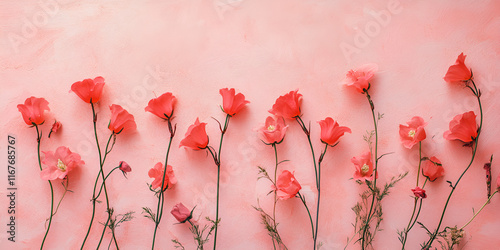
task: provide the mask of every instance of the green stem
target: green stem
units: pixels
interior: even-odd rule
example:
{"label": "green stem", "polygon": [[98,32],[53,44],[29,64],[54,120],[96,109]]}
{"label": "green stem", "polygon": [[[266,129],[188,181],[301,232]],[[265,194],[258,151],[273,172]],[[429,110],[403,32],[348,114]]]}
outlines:
{"label": "green stem", "polygon": [[[378,137],[377,120],[375,116],[373,101],[372,101],[370,96],[368,92],[368,90],[365,91],[369,103],[370,105],[373,119],[375,135],[376,139],[375,140],[375,164],[373,173],[374,179],[373,190],[376,190],[377,179],[378,161]],[[373,215],[372,213],[375,202],[376,195],[374,192],[372,195],[372,199],[370,209],[368,214],[367,215],[367,220],[366,220],[362,235],[362,243],[361,245],[363,250],[365,249],[365,243],[367,235],[367,231]]]}
{"label": "green stem", "polygon": [[316,249],[317,245],[318,228],[319,222],[320,202],[320,194],[321,174],[321,164],[328,148],[328,144],[325,144],[325,146],[324,150],[321,154],[320,158],[318,162],[318,174],[317,178],[318,182],[317,191],[318,191],[317,200],[317,206],[316,221],[315,225],[316,227],[314,235],[314,249]]}
{"label": "green stem", "polygon": [[[51,208],[49,220],[49,223],[40,247],[40,249],[43,249],[43,247],[50,229],[53,216],[54,199],[54,195],[53,188],[52,184],[50,180],[48,180],[51,192]],[[40,156],[40,152],[41,136],[42,138],[41,132],[38,128],[38,125],[33,123],[34,127],[35,126],[37,133],[37,148],[38,160],[40,171],[42,171],[41,160]]]}
{"label": "green stem", "polygon": [[64,182],[62,182],[64,187],[65,189],[65,190],[60,200],[59,201],[53,214],[54,217],[55,215],[58,211],[58,209],[68,190],[69,182],[69,178],[70,177],[66,176],[66,185],[64,186]]}
{"label": "green stem", "polygon": [[315,155],[311,140],[310,136],[310,132],[305,125],[303,121],[300,117],[301,116],[297,116],[296,119],[299,124],[304,132],[306,134],[311,151],[314,165],[315,175],[316,179],[315,179],[317,188],[319,186],[318,175],[318,171],[316,163]]}
{"label": "green stem", "polygon": [[484,208],[488,203],[489,205],[489,203],[491,199],[498,191],[498,189],[492,194],[491,194],[487,201],[486,201],[478,212],[474,214],[474,216],[463,226],[458,230],[460,231],[462,230],[471,223],[476,217]]}
{"label": "green stem", "polygon": [[443,220],[447,208],[450,200],[457,186],[462,178],[469,169],[474,161],[476,155],[479,138],[482,131],[483,119],[483,112],[479,92],[473,80],[471,79],[475,91],[469,87],[476,97],[477,98],[480,112],[480,122],[479,127],[477,133],[477,137],[473,141],[474,143],[472,155],[471,159],[466,169],[462,173],[454,185],[451,186],[452,188],[446,202],[442,213],[437,227],[435,231],[431,236],[429,240],[425,245],[424,248],[430,248],[438,233]]}
{"label": "green stem", "polygon": [[[111,173],[115,171],[115,170],[120,168],[120,166],[118,166],[114,168],[106,175],[105,179],[107,180],[108,178],[111,174]],[[96,196],[95,199],[99,199],[98,198],[100,195],[102,191],[103,187],[102,183],[99,190],[99,192]]]}
{"label": "green stem", "polygon": [[164,170],[161,184],[160,189],[161,190],[159,194],[157,208],[155,224],[155,228],[152,242],[152,246],[151,249],[153,250],[154,248],[157,230],[161,220],[163,212],[164,202],[164,196],[165,188],[164,190],[165,177],[167,173],[167,171],[168,159],[171,146],[174,135],[174,133],[172,129],[170,117],[167,120],[169,128],[170,134],[169,142],[165,158]]}
{"label": "green stem", "polygon": [[311,214],[309,209],[306,203],[305,198],[299,193],[301,192],[296,193],[298,194],[300,199],[304,205],[307,211],[310,221],[312,233],[313,238],[314,236],[314,231],[315,233],[314,226]]}
{"label": "green stem", "polygon": [[[276,143],[273,143],[272,146],[274,150],[275,156],[274,183],[272,184],[276,185],[277,174],[278,164],[278,159],[277,148]],[[275,189],[274,193],[274,197],[273,216],[273,226],[276,233],[277,233],[276,213],[277,197],[277,193]],[[272,237],[274,250],[276,247],[274,237]],[[277,243],[279,244],[278,241]]]}

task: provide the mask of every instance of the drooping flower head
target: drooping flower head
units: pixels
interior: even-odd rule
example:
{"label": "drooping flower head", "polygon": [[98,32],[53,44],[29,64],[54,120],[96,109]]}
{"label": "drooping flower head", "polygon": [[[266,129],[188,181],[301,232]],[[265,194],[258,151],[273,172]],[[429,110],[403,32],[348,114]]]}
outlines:
{"label": "drooping flower head", "polygon": [[67,175],[70,172],[74,169],[81,166],[86,163],[82,161],[79,154],[71,152],[68,147],[61,146],[56,149],[55,153],[52,151],[42,152],[46,156],[42,162],[47,167],[40,172],[40,176],[43,180],[47,180],[64,179]]}
{"label": "drooping flower head", "polygon": [[369,89],[370,85],[369,81],[371,80],[374,75],[378,70],[378,65],[374,64],[366,64],[354,70],[350,70],[346,75],[345,83],[346,85],[347,86],[355,88],[358,92],[363,93],[364,93]]}
{"label": "drooping flower head", "polygon": [[464,82],[469,80],[473,77],[472,76],[471,70],[468,69],[464,62],[466,57],[462,52],[458,57],[455,64],[449,67],[449,68],[445,76],[444,75],[444,80],[449,83],[453,83]]}
{"label": "drooping flower head", "polygon": [[324,120],[318,121],[320,125],[321,129],[321,136],[320,138],[322,142],[331,146],[333,146],[337,143],[341,136],[342,136],[346,133],[352,133],[350,128],[343,126],[339,126],[339,124],[330,117],[328,117]]}
{"label": "drooping flower head", "polygon": [[265,125],[258,130],[258,132],[262,141],[266,144],[270,145],[274,144],[278,144],[282,142],[285,136],[286,131],[288,127],[285,123],[283,118],[281,117],[277,117],[275,118],[271,116],[266,117],[266,121]]}
{"label": "drooping flower head", "polygon": [[[152,188],[155,189],[160,187],[163,179],[164,173],[164,165],[160,162],[158,162],[155,166],[148,171],[148,175],[150,178],[154,178],[154,180],[151,184]],[[177,180],[174,174],[173,169],[171,165],[167,165],[167,172],[165,176],[163,188],[163,190],[173,187],[173,185],[177,183]]]}
{"label": "drooping flower head", "polygon": [[374,169],[371,157],[371,152],[367,152],[358,157],[353,157],[351,160],[355,167],[355,172],[353,176],[354,179],[357,180],[363,181],[364,180],[372,181],[373,179],[373,173]]}
{"label": "drooping flower head", "polygon": [[476,121],[476,116],[473,110],[465,113],[457,115],[452,120],[449,124],[449,130],[443,133],[443,137],[448,140],[460,140],[464,142],[471,142],[475,140],[477,136],[478,129]]}
{"label": "drooping flower head", "polygon": [[414,193],[415,197],[422,198],[422,199],[427,197],[425,190],[420,188],[421,187],[416,187],[415,189],[412,189],[410,190]]}
{"label": "drooping flower head", "polygon": [[62,126],[62,123],[58,121],[54,121],[54,122],[48,136],[50,139],[50,137],[52,133],[56,133]]}
{"label": "drooping flower head", "polygon": [[234,88],[229,89],[227,88],[222,88],[224,89],[220,89],[219,93],[220,93],[223,99],[223,111],[230,116],[234,116],[237,113],[243,108],[244,108],[246,104],[250,103],[249,101],[245,100],[245,96],[241,93],[236,94]]}
{"label": "drooping flower head", "polygon": [[414,116],[411,120],[407,122],[407,125],[404,125],[400,124],[399,127],[399,132],[401,141],[404,147],[410,149],[417,143],[422,141],[426,138],[426,134],[424,128],[427,124],[422,117],[416,116]]}
{"label": "drooping flower head", "polygon": [[109,124],[108,128],[116,134],[118,134],[125,131],[135,130],[137,127],[133,115],[129,113],[119,105],[114,104],[110,106],[111,114],[111,120]]}
{"label": "drooping flower head", "polygon": [[124,161],[120,161],[119,166],[119,168],[126,177],[126,173],[131,172],[132,170],[129,164]]}
{"label": "drooping flower head", "polygon": [[279,176],[276,182],[276,187],[277,196],[282,200],[284,200],[295,197],[296,194],[300,191],[301,187],[301,186],[294,176],[290,171],[286,170],[284,170]]}
{"label": "drooping flower head", "polygon": [[500,174],[499,174],[496,180],[497,186],[497,191],[498,189],[500,193]]}
{"label": "drooping flower head", "polygon": [[193,125],[189,126],[188,130],[185,135],[185,137],[180,143],[179,147],[183,147],[181,146],[195,150],[205,149],[207,146],[209,141],[208,136],[206,132],[205,127],[207,123],[200,123],[198,117]]}
{"label": "drooping flower head", "polygon": [[37,98],[33,96],[25,100],[24,104],[18,104],[17,107],[21,113],[24,120],[27,125],[32,125],[34,124],[39,125],[44,123],[45,119],[44,112],[45,110],[49,111],[48,102],[43,98]]}
{"label": "drooping flower head", "polygon": [[300,116],[301,112],[300,108],[302,100],[302,95],[296,90],[288,93],[278,98],[272,108],[269,112],[277,116],[280,116],[287,119],[294,119]]}
{"label": "drooping flower head", "polygon": [[445,171],[440,160],[434,156],[433,156],[428,159],[425,160],[422,165],[422,175],[428,178],[431,182],[444,175]]}
{"label": "drooping flower head", "polygon": [[168,92],[167,92],[156,98],[151,99],[148,104],[148,106],[144,110],[150,112],[159,117],[163,119],[169,119],[172,117],[176,100],[175,95],[174,97],[172,93]]}
{"label": "drooping flower head", "polygon": [[71,90],[76,94],[84,101],[88,103],[96,103],[100,100],[103,88],[105,84],[104,79],[103,77],[99,76],[93,79],[87,79],[73,83],[71,87]]}
{"label": "drooping flower head", "polygon": [[172,208],[171,213],[176,219],[180,223],[184,223],[192,218],[192,211],[191,211],[181,203],[178,203]]}

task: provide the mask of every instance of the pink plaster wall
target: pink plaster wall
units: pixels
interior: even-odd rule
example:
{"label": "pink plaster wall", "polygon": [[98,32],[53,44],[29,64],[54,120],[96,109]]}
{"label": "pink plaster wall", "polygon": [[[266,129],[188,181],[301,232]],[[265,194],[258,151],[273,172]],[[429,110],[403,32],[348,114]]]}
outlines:
{"label": "pink plaster wall", "polygon": [[[413,205],[410,188],[414,187],[418,151],[404,149],[399,142],[398,126],[417,114],[428,121],[427,132],[428,138],[423,144],[424,155],[438,155],[447,170],[445,178],[429,184],[420,220],[431,228],[435,227],[449,190],[446,180],[456,181],[470,157],[469,151],[458,143],[445,141],[442,135],[454,115],[478,108],[473,96],[463,88],[446,84],[442,79],[447,69],[462,51],[468,56],[466,62],[473,70],[476,82],[482,90],[485,119],[477,159],[452,198],[443,225],[462,226],[486,200],[485,173],[482,166],[493,153],[500,158],[498,137],[500,70],[500,5],[498,1],[257,1],[245,0],[167,1],[105,1],[51,0],[33,1],[0,1],[1,151],[1,249],[35,249],[40,245],[49,208],[48,184],[40,179],[36,158],[35,130],[24,125],[16,106],[30,96],[44,97],[49,101],[51,110],[42,128],[46,134],[54,117],[63,123],[63,130],[51,139],[42,141],[42,150],[53,150],[63,144],[81,155],[87,165],[71,174],[70,189],[75,192],[67,195],[54,219],[45,249],[78,249],[90,218],[92,184],[98,169],[97,152],[92,135],[90,107],[69,91],[72,82],[101,75],[107,80],[99,110],[99,130],[101,141],[107,136],[108,106],[113,103],[123,105],[135,116],[138,128],[136,133],[119,136],[105,167],[110,170],[122,159],[134,168],[126,180],[118,173],[109,179],[110,201],[117,212],[136,211],[136,218],[117,229],[118,240],[123,249],[148,249],[152,237],[153,223],[140,215],[142,206],[154,207],[157,201],[147,187],[147,171],[164,158],[168,134],[167,125],[143,109],[150,99],[168,91],[177,95],[176,120],[178,129],[169,163],[174,166],[178,181],[174,190],[167,191],[165,210],[157,241],[158,249],[173,249],[171,238],[177,238],[192,250],[195,246],[186,225],[174,225],[175,219],[168,213],[174,204],[181,201],[189,207],[197,205],[196,216],[214,216],[216,168],[204,152],[194,152],[177,147],[188,126],[198,117],[209,125],[207,130],[213,143],[218,141],[218,126],[212,118],[223,119],[218,91],[221,87],[233,87],[246,95],[251,104],[232,120],[225,140],[222,159],[221,222],[218,241],[220,249],[272,249],[271,242],[252,207],[259,198],[264,208],[270,209],[269,183],[257,180],[257,166],[273,167],[273,150],[259,141],[254,129],[264,122],[268,110],[279,95],[298,88],[303,95],[303,120],[311,122],[315,150],[320,151],[318,120],[330,116],[353,129],[334,150],[329,151],[324,161],[322,211],[319,239],[326,249],[342,249],[353,230],[354,215],[350,208],[358,201],[359,186],[350,179],[354,170],[350,159],[368,149],[362,137],[372,126],[369,108],[363,96],[340,85],[348,69],[370,62],[378,63],[380,70],[373,83],[372,95],[378,112],[386,114],[380,124],[380,152],[395,152],[380,161],[380,179],[383,183],[398,174],[410,170],[409,176],[396,186],[383,204],[385,213],[381,231],[374,243],[375,249],[396,249],[400,247],[396,232],[407,224]],[[291,123],[286,140],[278,147],[280,159],[290,159],[283,167],[294,171],[304,189],[314,189],[314,173],[305,136],[295,123]],[[312,245],[306,212],[297,198],[278,203],[278,218],[282,236],[289,249],[309,249]],[[466,230],[463,249],[495,249],[500,243],[499,196],[495,198]],[[6,134],[17,136],[18,231],[16,244],[6,241]],[[416,249],[426,238],[425,231],[416,227],[410,234],[409,249]],[[97,220],[105,221],[104,206],[99,204]],[[99,233],[94,230],[88,248],[94,248]],[[492,171],[495,178],[500,172],[496,159]],[[56,197],[62,194],[62,187],[56,182]]]}

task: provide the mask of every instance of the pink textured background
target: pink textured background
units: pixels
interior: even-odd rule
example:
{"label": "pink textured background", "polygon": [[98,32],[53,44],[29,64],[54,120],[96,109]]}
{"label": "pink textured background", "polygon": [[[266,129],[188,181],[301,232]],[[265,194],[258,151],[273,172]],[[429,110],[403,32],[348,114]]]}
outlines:
{"label": "pink textured background", "polygon": [[[372,94],[377,112],[386,114],[380,123],[380,153],[395,152],[380,161],[380,184],[405,171],[411,172],[384,201],[384,220],[374,245],[376,249],[396,249],[400,246],[396,232],[407,224],[413,204],[410,189],[414,187],[418,149],[408,150],[399,144],[398,125],[419,114],[429,123],[426,128],[428,137],[423,144],[424,155],[437,155],[446,169],[446,177],[426,186],[428,197],[425,201],[419,221],[434,229],[450,189],[445,180],[455,181],[470,158],[469,150],[457,142],[444,141],[442,135],[454,115],[478,108],[473,96],[463,88],[446,84],[441,78],[462,51],[468,56],[466,62],[473,70],[476,82],[483,92],[484,126],[476,160],[456,191],[444,220],[444,225],[461,227],[486,200],[485,173],[482,166],[493,153],[499,159],[499,102],[500,4],[496,1],[319,1],[252,1],[248,0],[166,1],[90,1],[62,0],[54,3],[57,8],[46,9],[36,1],[0,2],[1,137],[1,249],[33,249],[38,247],[44,234],[44,222],[49,212],[49,191],[47,183],[40,179],[36,158],[35,130],[24,125],[16,106],[30,96],[44,97],[49,101],[51,110],[42,128],[46,136],[54,117],[63,123],[63,129],[51,139],[42,141],[42,150],[54,150],[61,144],[80,154],[87,165],[71,174],[70,192],[66,197],[54,219],[46,245],[47,249],[79,249],[90,218],[92,184],[98,169],[97,152],[92,134],[91,108],[68,90],[73,82],[101,74],[107,81],[99,108],[99,131],[101,142],[108,136],[109,105],[115,103],[124,106],[135,116],[138,128],[136,133],[118,136],[116,145],[104,168],[111,169],[121,160],[127,161],[134,169],[127,180],[118,173],[109,179],[110,200],[117,213],[135,211],[136,218],[116,229],[121,249],[148,249],[152,237],[153,223],[140,214],[142,206],[156,207],[156,199],[146,186],[148,169],[164,159],[168,133],[166,123],[144,110],[149,99],[168,91],[177,95],[176,119],[178,130],[169,162],[173,167],[179,182],[174,189],[166,192],[165,212],[157,238],[158,249],[173,249],[171,238],[177,238],[190,250],[195,246],[187,225],[177,225],[168,211],[179,201],[190,207],[197,205],[195,215],[215,216],[215,166],[206,153],[179,149],[178,145],[189,125],[198,117],[207,124],[212,145],[217,144],[219,136],[217,124],[210,116],[223,120],[218,89],[232,86],[245,95],[252,103],[232,120],[225,140],[222,159],[221,222],[218,241],[220,249],[271,249],[272,244],[252,207],[258,200],[269,211],[272,197],[266,195],[269,185],[265,180],[257,181],[257,166],[272,168],[274,159],[272,148],[259,142],[254,129],[264,122],[268,110],[279,95],[298,88],[303,95],[303,120],[311,121],[315,150],[320,151],[318,120],[330,116],[352,129],[335,149],[329,151],[324,161],[321,223],[319,238],[325,249],[343,249],[347,237],[352,235],[354,215],[350,208],[358,201],[359,186],[350,179],[354,170],[350,160],[368,149],[362,137],[372,126],[368,103],[363,96],[340,84],[349,69],[368,62],[378,63],[380,71],[373,83]],[[296,123],[291,123],[285,142],[278,146],[280,159],[292,160],[281,167],[294,171],[304,189],[314,189],[314,173],[305,136]],[[298,198],[278,203],[278,218],[282,236],[289,249],[308,249],[312,246],[307,215]],[[466,230],[463,249],[491,249],[500,244],[499,196],[495,198]],[[17,243],[7,242],[5,228],[7,211],[6,186],[6,134],[17,136],[17,219]],[[409,249],[416,249],[426,238],[425,232],[417,226],[410,232]],[[95,223],[88,249],[94,248],[101,226]],[[380,23],[373,15],[381,11],[391,15]],[[370,35],[363,41],[354,41],[368,26]],[[348,43],[356,51],[348,56],[340,49]],[[98,221],[105,221],[103,204],[98,206]],[[500,173],[497,159],[492,170],[494,178]],[[56,200],[63,188],[55,181]],[[310,206],[314,209],[312,192],[304,191],[310,198]]]}

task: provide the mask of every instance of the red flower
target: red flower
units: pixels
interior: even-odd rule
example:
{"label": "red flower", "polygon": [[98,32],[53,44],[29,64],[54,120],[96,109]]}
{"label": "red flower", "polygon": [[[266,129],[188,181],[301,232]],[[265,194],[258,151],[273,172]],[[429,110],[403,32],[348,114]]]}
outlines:
{"label": "red flower", "polygon": [[497,186],[497,191],[498,189],[500,193],[500,173],[496,180]]}
{"label": "red flower", "polygon": [[412,192],[414,193],[415,197],[422,198],[426,198],[427,196],[425,190],[420,188],[421,187],[416,187],[415,189],[411,189]]}
{"label": "red flower", "polygon": [[81,160],[80,155],[76,153],[72,153],[67,147],[62,146],[57,148],[55,152],[50,151],[46,152],[42,152],[46,156],[42,162],[44,164],[48,166],[40,172],[40,176],[43,180],[47,180],[64,179],[69,172],[76,168],[86,163]]}
{"label": "red flower", "polygon": [[[372,181],[373,179],[373,171],[374,169],[371,158],[371,152],[367,152],[358,157],[354,157],[350,160],[355,166],[356,169],[354,174],[353,177],[355,180],[361,180],[359,181],[365,180]],[[377,174],[377,179],[378,177],[378,172]]]}
{"label": "red flower", "polygon": [[330,117],[328,117],[324,120],[318,121],[320,125],[321,129],[321,136],[320,138],[322,142],[331,146],[334,146],[338,141],[340,137],[344,135],[344,133],[352,133],[350,128],[343,126],[339,126],[339,124]]}
{"label": "red flower", "polygon": [[209,141],[208,136],[205,130],[205,125],[206,127],[207,123],[200,123],[198,117],[193,125],[189,126],[188,130],[185,135],[185,137],[180,143],[179,147],[183,147],[181,146],[195,150],[205,149],[207,146]]}
{"label": "red flower", "polygon": [[134,130],[137,128],[136,124],[134,120],[134,116],[129,113],[125,110],[119,105],[114,104],[110,106],[111,114],[111,120],[109,124],[108,128],[116,134],[118,134],[124,131]]}
{"label": "red flower", "polygon": [[34,124],[38,125],[43,124],[45,120],[44,113],[45,110],[49,111],[48,102],[43,98],[37,98],[32,96],[26,99],[24,104],[18,104],[17,107],[21,113],[24,120],[27,125],[34,125]]}
{"label": "red flower", "polygon": [[421,141],[422,141],[426,138],[426,134],[424,128],[424,127],[428,124],[424,122],[424,119],[418,116],[414,116],[411,120],[406,123],[409,125],[399,125],[399,132],[400,136],[403,146],[409,149],[410,149],[416,144]]}
{"label": "red flower", "polygon": [[129,164],[124,161],[120,161],[119,166],[119,168],[124,174],[132,171],[132,170]]}
{"label": "red flower", "polygon": [[55,121],[54,122],[52,126],[51,131],[50,131],[48,136],[50,139],[50,137],[52,133],[56,133],[62,126],[61,122]]}
{"label": "red flower", "polygon": [[425,160],[422,167],[422,175],[428,178],[431,182],[444,175],[445,172],[440,160],[434,156],[429,159]]}
{"label": "red flower", "polygon": [[172,166],[171,165],[167,165],[167,171],[166,176],[164,173],[164,167],[162,163],[158,162],[155,166],[148,171],[148,175],[150,178],[154,178],[154,180],[151,184],[152,188],[155,189],[160,187],[163,180],[163,175],[164,177],[165,175],[164,181],[163,190],[170,188],[175,184],[177,183],[177,179],[175,177]]}
{"label": "red flower", "polygon": [[278,144],[282,142],[284,138],[286,131],[288,127],[285,123],[283,118],[281,117],[273,118],[272,116],[268,116],[265,125],[258,130],[260,136],[262,141],[265,143],[270,145],[275,143]]}
{"label": "red flower", "polygon": [[278,98],[272,108],[269,112],[277,116],[281,116],[288,119],[294,119],[301,115],[300,107],[302,100],[302,95],[298,93],[298,90],[294,90]]}
{"label": "red flower", "polygon": [[444,138],[448,140],[460,140],[464,142],[470,142],[475,140],[477,136],[477,129],[476,116],[473,111],[471,111],[455,116],[449,124],[449,131],[446,131],[443,135]]}
{"label": "red flower", "polygon": [[276,186],[275,188],[277,192],[277,196],[282,200],[284,200],[295,197],[296,194],[300,191],[301,187],[301,186],[295,178],[293,174],[287,170],[284,170],[279,176],[276,182]]}
{"label": "red flower", "polygon": [[449,83],[463,82],[471,79],[472,75],[471,71],[467,68],[464,62],[466,57],[462,52],[458,57],[455,64],[449,67],[449,68],[445,76],[444,75],[444,80]]}
{"label": "red flower", "polygon": [[190,210],[183,205],[182,203],[179,203],[175,205],[171,211],[171,214],[176,218],[179,223],[184,223],[192,218],[192,214]]}
{"label": "red flower", "polygon": [[350,70],[346,75],[346,79],[345,80],[346,86],[354,87],[358,92],[363,93],[368,90],[370,86],[369,82],[374,75],[377,70],[378,70],[378,66],[375,64],[366,64],[354,70]]}
{"label": "red flower", "polygon": [[170,119],[172,116],[174,110],[174,106],[176,101],[175,95],[174,97],[172,93],[168,92],[163,94],[160,97],[156,98],[150,100],[147,107],[146,106],[145,111],[148,111],[159,117],[163,119]]}
{"label": "red flower", "polygon": [[224,89],[220,89],[219,93],[220,93],[223,99],[223,111],[227,114],[231,116],[233,116],[241,110],[245,105],[249,103],[249,101],[245,100],[245,96],[241,93],[235,94],[235,92],[234,88],[229,89],[227,88],[222,88]]}
{"label": "red flower", "polygon": [[73,83],[71,87],[71,90],[76,94],[84,101],[88,103],[96,103],[100,100],[102,92],[105,82],[104,83],[104,78],[100,76],[99,76],[93,79],[87,79]]}

